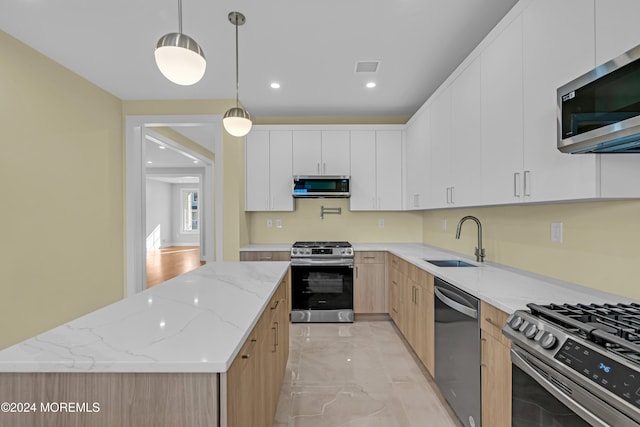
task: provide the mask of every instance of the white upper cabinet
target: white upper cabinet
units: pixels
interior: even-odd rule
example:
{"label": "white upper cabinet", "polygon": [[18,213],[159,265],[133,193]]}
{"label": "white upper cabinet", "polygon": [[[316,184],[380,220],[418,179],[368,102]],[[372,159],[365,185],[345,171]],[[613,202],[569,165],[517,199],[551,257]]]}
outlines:
{"label": "white upper cabinet", "polygon": [[522,17],[518,15],[486,48],[481,55],[481,104],[482,108],[481,121],[483,179],[482,186],[483,204],[494,204],[517,203],[523,201],[523,106],[522,102],[523,94]]}
{"label": "white upper cabinet", "polygon": [[263,130],[254,130],[245,137],[245,211],[260,211],[269,210],[270,196],[270,190],[269,175],[270,171],[269,158],[269,131]]}
{"label": "white upper cabinet", "polygon": [[349,168],[350,164],[349,159],[349,131],[345,130],[293,130],[293,175],[349,175]]}
{"label": "white upper cabinet", "polygon": [[614,58],[640,44],[640,25],[638,25],[638,17],[640,17],[640,1],[636,0],[595,0],[595,39],[596,43],[595,50],[596,54],[595,63],[596,66],[606,62]]}
{"label": "white upper cabinet", "polygon": [[346,130],[323,130],[321,133],[322,155],[321,173],[324,175],[349,175],[350,171],[350,133]]}
{"label": "white upper cabinet", "polygon": [[557,111],[556,88],[592,69],[594,65],[594,8],[586,7],[584,0],[536,0],[523,12],[524,116],[524,164],[522,175],[524,187],[522,191],[523,201],[550,201],[592,198],[597,196],[598,186],[596,155],[590,154],[573,155],[562,153],[557,149]]}
{"label": "white upper cabinet", "polygon": [[294,200],[292,196],[292,131],[270,131],[270,157],[269,157],[270,171],[269,179],[270,185],[270,205],[269,210],[278,211],[294,211]]}
{"label": "white upper cabinet", "polygon": [[377,188],[378,210],[402,210],[402,130],[389,130],[387,131],[376,131],[376,176]]}
{"label": "white upper cabinet", "polygon": [[363,130],[351,132],[351,187],[350,210],[402,210],[402,130]]}
{"label": "white upper cabinet", "polygon": [[451,203],[451,129],[452,125],[451,118],[451,91],[449,86],[439,93],[430,105],[429,112],[430,149],[429,184],[429,189],[430,199],[427,206],[435,208],[445,207]]}
{"label": "white upper cabinet", "polygon": [[351,196],[349,200],[350,210],[377,210],[376,171],[376,133],[372,130],[364,130],[362,131],[352,131],[350,148],[351,168],[350,190]]}
{"label": "white upper cabinet", "polygon": [[479,56],[451,83],[451,139],[450,160],[451,168],[448,195],[449,205],[467,206],[478,205],[482,203],[482,149],[481,126],[481,60]]}
{"label": "white upper cabinet", "polygon": [[405,180],[406,184],[405,199],[405,209],[409,210],[418,209],[424,209],[428,207],[428,189],[430,161],[430,152],[429,115],[428,106],[418,111],[406,129],[405,134]]}
{"label": "white upper cabinet", "polygon": [[290,131],[253,130],[246,136],[245,143],[245,211],[291,211],[295,208],[292,194],[292,136]]}

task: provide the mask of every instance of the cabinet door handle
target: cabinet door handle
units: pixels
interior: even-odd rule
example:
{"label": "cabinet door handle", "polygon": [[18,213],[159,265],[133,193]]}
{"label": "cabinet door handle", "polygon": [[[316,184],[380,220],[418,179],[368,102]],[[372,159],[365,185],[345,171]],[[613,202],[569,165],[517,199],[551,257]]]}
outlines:
{"label": "cabinet door handle", "polygon": [[518,172],[514,173],[514,197],[519,197],[521,196],[520,191],[520,174],[521,173]]}
{"label": "cabinet door handle", "polygon": [[274,344],[272,352],[277,352],[278,340],[278,331],[279,327],[278,322],[274,322],[274,327],[270,328],[274,331]]}
{"label": "cabinet door handle", "polygon": [[358,276],[358,266],[356,266],[355,269],[355,277],[357,280]]}
{"label": "cabinet door handle", "polygon": [[451,204],[455,204],[454,197],[454,191],[455,187],[453,186],[452,186],[450,191],[451,197],[450,195]]}
{"label": "cabinet door handle", "polygon": [[488,317],[486,317],[485,320],[487,323],[497,328],[501,329],[504,326],[499,325],[490,318]]}
{"label": "cabinet door handle", "polygon": [[275,310],[277,308],[280,301],[281,300],[276,300],[275,304],[272,308],[271,306],[271,310]]}
{"label": "cabinet door handle", "polygon": [[530,197],[531,195],[531,171],[526,170],[525,172],[524,170],[524,196],[526,197]]}
{"label": "cabinet door handle", "polygon": [[251,356],[251,351],[255,345],[257,341],[257,339],[253,338],[255,339],[251,339],[251,343],[248,349],[247,353],[242,355],[242,359],[249,359]]}
{"label": "cabinet door handle", "polygon": [[264,261],[268,261],[272,260],[272,256],[262,256],[261,255],[260,260]]}
{"label": "cabinet door handle", "polygon": [[323,174],[326,174],[326,162],[323,162]]}
{"label": "cabinet door handle", "polygon": [[450,187],[447,187],[446,190],[446,204],[450,204]]}

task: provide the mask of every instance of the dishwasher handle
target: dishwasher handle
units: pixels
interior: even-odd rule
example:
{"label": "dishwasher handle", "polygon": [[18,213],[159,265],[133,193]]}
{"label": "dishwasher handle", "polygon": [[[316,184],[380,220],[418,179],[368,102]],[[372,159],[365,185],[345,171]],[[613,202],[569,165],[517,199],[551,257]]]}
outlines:
{"label": "dishwasher handle", "polygon": [[451,291],[436,286],[434,289],[434,293],[437,298],[443,303],[454,310],[474,319],[478,319],[478,310],[458,302],[451,298],[445,295],[445,293],[452,294]]}

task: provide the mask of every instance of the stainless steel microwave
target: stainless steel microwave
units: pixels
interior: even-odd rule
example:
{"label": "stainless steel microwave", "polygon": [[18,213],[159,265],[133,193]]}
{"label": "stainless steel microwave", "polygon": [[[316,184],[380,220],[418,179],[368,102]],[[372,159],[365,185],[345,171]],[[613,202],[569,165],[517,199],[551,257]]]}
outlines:
{"label": "stainless steel microwave", "polygon": [[640,153],[640,45],[564,85],[557,90],[557,124],[558,128],[557,145],[559,150],[566,153]]}
{"label": "stainless steel microwave", "polygon": [[293,176],[293,187],[292,194],[294,198],[324,198],[328,197],[337,198],[346,198],[350,197],[350,176]]}

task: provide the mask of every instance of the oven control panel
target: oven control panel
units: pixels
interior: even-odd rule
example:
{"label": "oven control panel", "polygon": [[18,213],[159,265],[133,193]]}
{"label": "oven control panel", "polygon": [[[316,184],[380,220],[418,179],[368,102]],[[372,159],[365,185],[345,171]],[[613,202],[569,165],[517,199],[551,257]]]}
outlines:
{"label": "oven control panel", "polygon": [[593,382],[603,387],[638,408],[640,408],[640,373],[622,364],[610,359],[601,353],[572,339],[567,339],[557,353],[555,359],[571,369],[579,373]]}

